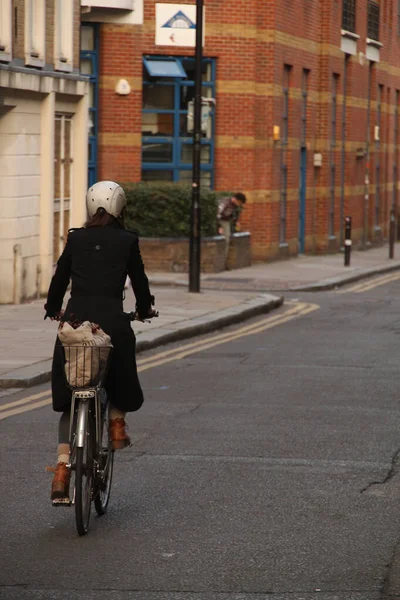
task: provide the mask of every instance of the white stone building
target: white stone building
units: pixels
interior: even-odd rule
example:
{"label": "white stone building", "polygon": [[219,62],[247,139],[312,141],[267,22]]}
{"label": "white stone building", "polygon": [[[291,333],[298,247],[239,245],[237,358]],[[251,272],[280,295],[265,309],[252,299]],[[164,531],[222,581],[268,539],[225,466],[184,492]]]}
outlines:
{"label": "white stone building", "polygon": [[80,51],[80,0],[0,0],[0,303],[18,303],[46,292],[56,261],[64,245],[68,228],[82,225],[86,215],[84,198],[87,185],[89,83],[79,74]]}

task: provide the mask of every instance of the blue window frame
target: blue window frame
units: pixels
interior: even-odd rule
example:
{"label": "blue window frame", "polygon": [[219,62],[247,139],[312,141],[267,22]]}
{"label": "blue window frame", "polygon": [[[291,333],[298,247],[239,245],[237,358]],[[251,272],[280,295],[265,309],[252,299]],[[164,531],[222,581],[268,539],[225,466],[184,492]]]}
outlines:
{"label": "blue window frame", "polygon": [[144,58],[143,61],[147,71],[151,77],[179,77],[186,78],[187,75],[182,66],[181,62],[177,59],[168,59],[164,60],[158,59]]}
{"label": "blue window frame", "polygon": [[98,132],[98,122],[99,90],[98,80],[99,68],[99,30],[97,24],[83,24],[81,30],[81,50],[80,57],[81,61],[80,66],[81,74],[87,75],[90,83],[89,102],[89,120],[90,124],[89,129],[88,152],[88,183],[89,187],[97,181],[97,154]]}
{"label": "blue window frame", "polygon": [[[195,62],[194,58],[145,56],[143,60],[143,101],[142,124],[142,181],[192,181],[192,161],[193,139],[189,116],[192,112],[194,96],[194,80]],[[211,99],[207,106],[208,117],[204,122],[204,129],[202,133],[201,181],[202,185],[212,188],[214,183],[213,171],[214,163],[214,105],[211,100],[215,98],[215,59],[204,58],[202,69],[202,97]]]}

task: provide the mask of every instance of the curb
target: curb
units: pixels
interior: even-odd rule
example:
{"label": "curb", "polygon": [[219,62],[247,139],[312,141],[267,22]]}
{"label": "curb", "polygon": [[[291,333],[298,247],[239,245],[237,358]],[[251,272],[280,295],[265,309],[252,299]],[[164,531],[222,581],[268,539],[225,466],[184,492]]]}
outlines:
{"label": "curb", "polygon": [[[147,339],[140,339],[140,333],[137,337],[136,354],[164,345],[212,332],[271,311],[283,305],[285,298],[269,295],[268,299],[259,297],[237,306],[181,323],[177,329],[164,332],[160,334],[160,330],[146,333]],[[48,359],[19,369],[9,373],[7,377],[0,377],[0,389],[19,388],[29,388],[50,381],[52,360]]]}
{"label": "curb", "polygon": [[363,279],[367,279],[376,275],[388,273],[398,270],[400,270],[400,264],[393,265],[384,265],[363,270],[362,272],[355,273],[352,275],[329,278],[313,284],[293,287],[286,290],[287,291],[318,291],[331,290]]}
{"label": "curb", "polygon": [[[0,378],[0,389],[19,388],[29,388],[50,381],[51,377],[52,360],[48,359],[19,369],[10,373],[9,377]],[[33,373],[30,375],[28,374],[24,376],[24,373],[29,373],[29,372]]]}
{"label": "curb", "polygon": [[155,277],[153,278],[150,273],[148,276],[149,282],[149,284],[152,288],[153,286],[158,287],[188,287],[188,283],[186,282],[181,281],[172,279],[165,279]]}
{"label": "curb", "polygon": [[[266,285],[258,289],[259,293],[269,292],[273,293],[288,292],[314,292],[335,289],[354,282],[381,274],[389,273],[400,269],[400,264],[398,261],[396,264],[388,265],[386,264],[373,267],[347,275],[342,275],[321,280],[315,283],[307,284],[299,286],[289,287],[279,289],[275,288],[274,289],[268,288],[268,283],[266,279]],[[179,280],[151,278],[150,275],[149,279],[151,286],[172,287],[186,287],[187,284]],[[219,290],[220,286],[214,281],[212,286],[207,286],[207,278],[202,282],[206,285],[208,290]],[[230,287],[229,291],[239,291],[243,289],[240,287],[241,281],[239,278],[237,281],[238,287]],[[221,285],[225,281],[221,279]]]}

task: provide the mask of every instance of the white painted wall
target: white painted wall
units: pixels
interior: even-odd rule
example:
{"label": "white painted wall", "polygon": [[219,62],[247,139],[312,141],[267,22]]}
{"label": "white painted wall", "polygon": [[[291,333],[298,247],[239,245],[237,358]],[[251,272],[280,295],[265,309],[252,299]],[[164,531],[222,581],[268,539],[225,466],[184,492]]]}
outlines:
{"label": "white painted wall", "polygon": [[[34,297],[39,292],[46,293],[52,273],[53,243],[54,181],[54,119],[61,100],[63,109],[73,115],[73,179],[71,205],[72,225],[81,225],[85,218],[85,195],[87,187],[88,136],[88,85],[84,87],[85,93],[66,102],[64,95],[60,101],[54,92],[39,94],[26,91],[13,91],[10,87],[5,93],[5,104],[16,106],[0,118],[0,303],[13,303],[16,281],[14,271],[15,262],[14,247],[20,245],[22,258],[21,299]],[[41,272],[41,281],[38,281],[38,268]]]}
{"label": "white painted wall", "polygon": [[[96,8],[91,8],[90,12],[85,12],[82,16],[82,20],[88,22],[112,23],[119,24],[126,24],[139,25],[143,24],[144,14],[144,7],[143,9],[144,0],[134,0],[134,10],[130,11],[126,11]],[[86,2],[82,2],[82,6],[86,4]]]}
{"label": "white painted wall", "polygon": [[0,303],[12,302],[14,283],[14,246],[20,243],[22,254],[22,296],[31,297],[36,293],[36,266],[39,262],[40,170],[40,96],[30,96],[28,92],[24,97],[20,96],[6,95],[6,103],[15,104],[15,108],[0,119],[0,282]]}

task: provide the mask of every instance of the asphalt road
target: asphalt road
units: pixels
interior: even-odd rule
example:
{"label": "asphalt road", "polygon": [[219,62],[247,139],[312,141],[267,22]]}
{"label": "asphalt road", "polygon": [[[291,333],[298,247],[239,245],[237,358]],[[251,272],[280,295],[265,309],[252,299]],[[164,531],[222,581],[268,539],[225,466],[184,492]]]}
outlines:
{"label": "asphalt road", "polygon": [[[400,536],[400,477],[397,473],[400,448],[399,368],[400,282],[388,280],[384,286],[351,291],[287,296],[285,306],[266,317],[224,331],[225,338],[209,336],[142,355],[142,381],[147,400],[142,410],[128,419],[134,446],[118,454],[109,512],[105,517],[92,519],[90,534],[80,539],[75,532],[73,509],[52,509],[49,499],[51,476],[44,471],[47,464],[54,464],[57,417],[47,405],[3,418],[10,405],[28,409],[30,404],[14,403],[48,389],[48,385],[0,397],[0,600],[363,600],[400,597],[400,559],[396,554]],[[310,308],[298,310],[294,299]]]}

